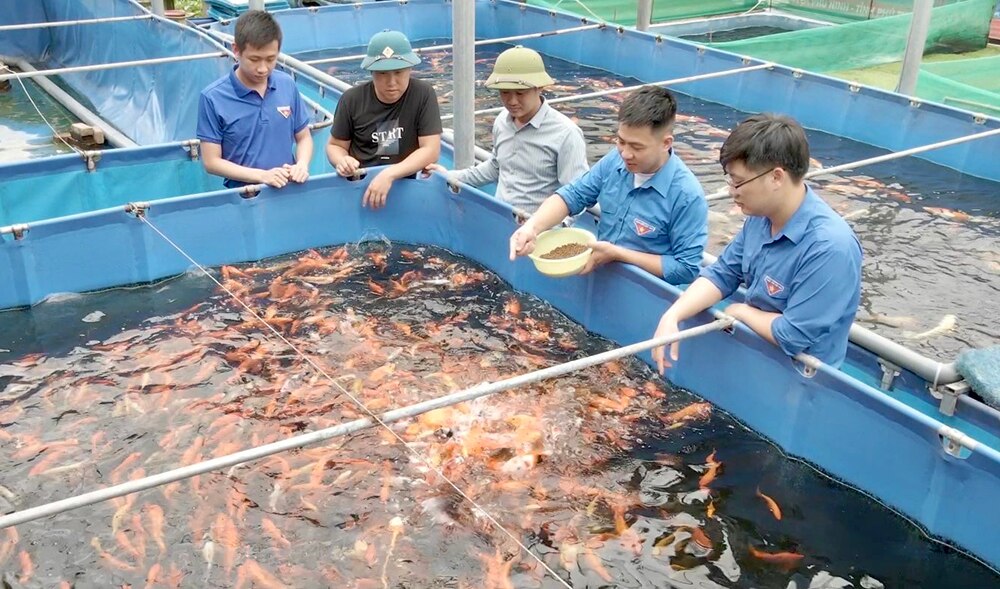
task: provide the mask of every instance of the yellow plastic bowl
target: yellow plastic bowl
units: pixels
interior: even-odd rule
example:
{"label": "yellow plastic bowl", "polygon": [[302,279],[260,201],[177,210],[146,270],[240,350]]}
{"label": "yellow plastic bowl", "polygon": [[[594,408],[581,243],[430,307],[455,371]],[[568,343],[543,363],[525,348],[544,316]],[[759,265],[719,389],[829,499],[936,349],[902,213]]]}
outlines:
{"label": "yellow plastic bowl", "polygon": [[561,246],[574,243],[588,245],[596,242],[596,236],[592,233],[583,229],[569,227],[553,229],[543,232],[537,236],[534,250],[529,256],[540,273],[553,277],[565,277],[575,275],[581,272],[587,263],[593,251],[590,247],[584,252],[568,258],[558,259],[543,259],[542,256]]}

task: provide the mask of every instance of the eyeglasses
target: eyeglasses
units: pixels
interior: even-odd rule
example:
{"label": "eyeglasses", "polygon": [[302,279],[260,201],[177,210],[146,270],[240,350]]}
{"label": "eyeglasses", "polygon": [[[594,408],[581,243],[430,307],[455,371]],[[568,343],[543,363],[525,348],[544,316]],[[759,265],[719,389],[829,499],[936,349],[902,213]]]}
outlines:
{"label": "eyeglasses", "polygon": [[777,168],[772,168],[747,180],[734,184],[732,179],[727,172],[725,175],[725,180],[728,186],[735,190],[745,185],[770,173]]}

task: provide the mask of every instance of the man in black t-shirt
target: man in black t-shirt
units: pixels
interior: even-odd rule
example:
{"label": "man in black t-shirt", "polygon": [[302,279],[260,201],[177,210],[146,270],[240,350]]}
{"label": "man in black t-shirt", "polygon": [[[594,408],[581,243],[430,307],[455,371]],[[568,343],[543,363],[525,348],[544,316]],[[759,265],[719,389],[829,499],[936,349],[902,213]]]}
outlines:
{"label": "man in black t-shirt", "polygon": [[411,68],[422,61],[413,51],[407,38],[400,32],[387,30],[372,36],[362,67],[372,72],[372,80],[345,91],[338,104],[330,139],[326,148],[328,158],[339,174],[351,177],[359,167],[387,165],[370,183],[364,195],[363,206],[383,207],[393,182],[398,179],[412,176],[439,159],[442,128],[436,94],[431,84],[411,77]]}

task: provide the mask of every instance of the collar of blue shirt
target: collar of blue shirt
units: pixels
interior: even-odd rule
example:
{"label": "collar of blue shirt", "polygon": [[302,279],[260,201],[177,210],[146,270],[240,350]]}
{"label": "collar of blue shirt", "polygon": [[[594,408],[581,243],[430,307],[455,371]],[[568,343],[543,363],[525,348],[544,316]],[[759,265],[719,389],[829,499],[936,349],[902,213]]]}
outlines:
{"label": "collar of blue shirt", "polygon": [[[238,96],[243,97],[255,92],[255,90],[249,88],[241,82],[236,73],[239,65],[234,65],[230,74],[230,80],[233,86],[234,91]],[[269,75],[267,90],[270,91],[276,90],[276,85],[274,81],[274,74]]]}
{"label": "collar of blue shirt", "polygon": [[[648,180],[644,183],[642,187],[651,187],[663,197],[667,196],[675,174],[678,168],[678,159],[671,148],[667,162]],[[631,175],[619,153],[618,158],[617,171],[621,176]]]}
{"label": "collar of blue shirt", "polygon": [[[815,214],[817,208],[822,201],[812,190],[807,184],[805,197],[798,208],[779,233],[772,238],[769,243],[776,241],[782,237],[785,237],[794,243],[798,243],[804,236],[808,228],[810,221]],[[768,228],[770,231],[770,221],[768,221]]]}

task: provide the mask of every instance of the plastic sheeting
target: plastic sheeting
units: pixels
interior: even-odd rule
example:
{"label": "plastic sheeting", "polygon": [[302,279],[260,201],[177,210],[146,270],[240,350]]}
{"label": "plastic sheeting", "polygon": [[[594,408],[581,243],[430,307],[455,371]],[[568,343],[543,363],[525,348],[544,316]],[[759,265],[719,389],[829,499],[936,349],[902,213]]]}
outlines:
{"label": "plastic sheeting", "polygon": [[[228,72],[233,62],[229,57],[186,62],[132,67],[63,75],[60,80],[93,106],[93,111],[141,145],[159,144],[195,138],[199,92],[209,83]],[[40,69],[96,64],[221,51],[221,47],[208,38],[170,21],[151,19],[6,32],[0,35],[0,55],[23,58]],[[5,2],[0,14],[0,24],[14,24],[130,16],[144,13],[140,6],[124,0],[34,0],[30,2]]]}
{"label": "plastic sheeting", "polygon": [[[969,505],[994,505],[1000,489],[1000,455],[993,447],[971,444],[952,455],[943,450],[940,435],[944,424],[838,371],[822,366],[814,376],[803,376],[782,352],[739,325],[733,334],[717,332],[684,343],[680,361],[667,374],[673,382],[690,389],[728,411],[793,454],[809,460],[839,478],[870,493],[924,525],[933,534],[949,539],[996,566],[1000,564],[1000,545],[995,540],[1000,524],[1000,509],[968,509]],[[429,244],[449,249],[491,268],[516,288],[545,299],[590,330],[623,344],[648,339],[654,326],[651,322],[680,293],[677,289],[629,265],[609,265],[586,277],[551,279],[538,274],[529,260],[507,261],[507,241],[515,226],[511,208],[472,188],[453,195],[442,176],[398,182],[385,209],[371,210],[358,205],[366,184],[328,175],[281,190],[264,189],[256,198],[246,199],[236,189],[153,202],[145,217],[200,263],[211,266],[255,260],[310,248],[384,237],[394,241]],[[7,235],[0,238],[0,274],[11,278],[0,283],[0,307],[37,301],[51,293],[90,290],[151,281],[186,271],[190,263],[139,219],[119,208],[34,225],[19,241]],[[227,239],[218,239],[218,227],[227,227]],[[703,313],[687,326],[711,319]],[[999,421],[992,424],[992,436],[1000,430]]]}

